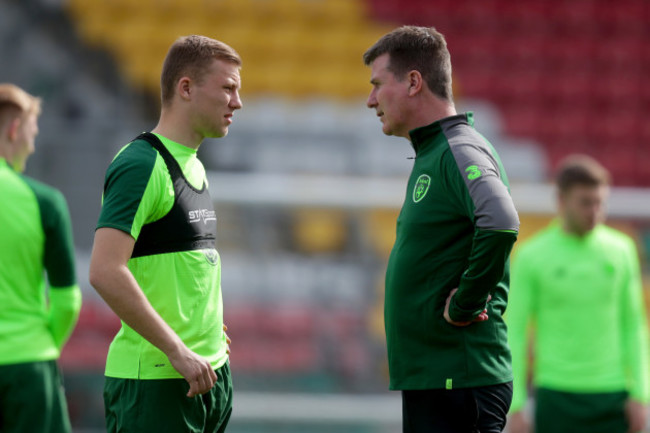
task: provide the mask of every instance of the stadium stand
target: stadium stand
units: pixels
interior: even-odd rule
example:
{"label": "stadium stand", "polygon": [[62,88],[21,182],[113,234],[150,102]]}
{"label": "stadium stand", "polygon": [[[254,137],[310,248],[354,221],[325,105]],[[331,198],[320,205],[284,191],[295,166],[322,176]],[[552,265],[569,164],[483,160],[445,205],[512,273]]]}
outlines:
{"label": "stadium stand", "polygon": [[459,97],[483,98],[494,103],[503,114],[506,134],[533,139],[543,145],[552,166],[562,157],[573,151],[584,151],[604,160],[619,185],[645,185],[650,175],[638,160],[619,156],[620,141],[633,149],[640,148],[646,138],[642,124],[642,111],[650,99],[642,83],[650,53],[645,42],[649,36],[646,27],[648,6],[637,0],[624,0],[613,5],[606,0],[552,1],[547,2],[495,0],[476,2],[459,1],[389,0],[243,0],[238,2],[195,0],[188,2],[177,0],[130,2],[126,1],[104,2],[96,5],[84,0],[71,0],[67,6],[85,39],[114,53],[131,82],[157,93],[158,87],[158,66],[166,48],[175,37],[189,32],[218,33],[221,38],[236,45],[244,58],[245,95],[278,95],[295,98],[319,97],[349,99],[366,95],[367,72],[360,62],[360,55],[383,31],[402,23],[435,25],[446,35],[452,54]]}
{"label": "stadium stand", "polygon": [[295,97],[335,95],[340,98],[356,97],[366,91],[367,73],[360,60],[362,52],[380,35],[389,29],[388,25],[376,24],[366,18],[366,5],[363,1],[333,0],[242,0],[236,2],[197,0],[190,1],[174,0],[159,1],[149,0],[134,2],[120,0],[91,6],[86,0],[70,0],[66,6],[78,24],[81,36],[94,45],[105,48],[115,54],[127,75],[135,85],[157,92],[159,77],[159,64],[168,46],[175,38],[184,34],[199,33],[217,37],[236,46],[245,61],[244,71],[246,82],[243,94],[278,94]]}
{"label": "stadium stand", "polygon": [[492,100],[503,114],[506,134],[533,138],[544,146],[552,165],[571,152],[586,152],[600,159],[612,172],[617,185],[647,186],[650,172],[642,159],[631,156],[646,145],[648,136],[644,131],[643,110],[650,101],[642,83],[647,72],[650,33],[647,26],[650,10],[646,1],[626,0],[614,3],[600,0],[583,0],[571,2],[552,0],[547,2],[494,0],[477,2],[435,1],[413,0],[406,6],[396,0],[369,0],[374,18],[380,21],[434,25],[445,34],[451,50],[457,84],[461,94]]}

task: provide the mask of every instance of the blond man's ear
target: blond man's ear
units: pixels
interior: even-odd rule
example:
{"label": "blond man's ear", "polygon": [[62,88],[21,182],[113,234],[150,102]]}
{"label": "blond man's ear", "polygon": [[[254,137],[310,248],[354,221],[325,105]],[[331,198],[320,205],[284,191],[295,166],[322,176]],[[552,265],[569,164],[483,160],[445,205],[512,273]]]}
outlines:
{"label": "blond man's ear", "polygon": [[18,131],[21,123],[20,117],[16,117],[11,120],[10,120],[6,129],[6,138],[7,138],[12,142],[16,140],[18,135]]}

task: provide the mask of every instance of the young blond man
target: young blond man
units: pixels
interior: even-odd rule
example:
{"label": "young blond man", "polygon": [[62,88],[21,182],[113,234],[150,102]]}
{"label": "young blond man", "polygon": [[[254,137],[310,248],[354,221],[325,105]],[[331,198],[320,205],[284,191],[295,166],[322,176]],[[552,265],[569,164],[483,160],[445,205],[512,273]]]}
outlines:
{"label": "young blond man", "polygon": [[127,431],[147,432],[180,431],[224,432],[232,410],[232,385],[228,361],[228,340],[223,328],[223,308],[220,281],[220,258],[215,248],[216,218],[203,166],[195,154],[203,139],[226,136],[234,111],[242,107],[239,95],[241,58],[230,46],[208,37],[193,35],[180,38],[171,46],[164,62],[161,77],[162,108],[158,124],[151,132],[142,134],[118,153],[106,173],[102,208],[96,232],[90,267],[90,282],[122,321],[122,328],[111,344],[106,364],[105,405],[108,432]]}
{"label": "young blond man", "polygon": [[0,432],[69,433],[71,429],[62,382],[56,360],[76,323],[81,305],[81,293],[76,280],[71,224],[67,204],[62,194],[53,188],[21,174],[29,156],[33,153],[40,111],[40,99],[11,84],[0,84],[0,226],[0,327],[2,334],[0,341]]}

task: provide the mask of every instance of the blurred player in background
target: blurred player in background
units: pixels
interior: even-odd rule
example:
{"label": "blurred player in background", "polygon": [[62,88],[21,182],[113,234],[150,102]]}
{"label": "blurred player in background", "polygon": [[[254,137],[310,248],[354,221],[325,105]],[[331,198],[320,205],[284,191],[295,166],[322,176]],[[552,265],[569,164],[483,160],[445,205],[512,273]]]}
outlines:
{"label": "blurred player in background", "polygon": [[[58,190],[21,174],[29,156],[33,153],[41,100],[10,84],[0,84],[0,209],[0,385],[0,432],[51,433],[70,432],[71,428],[60,373],[56,362],[64,345],[74,328],[81,308],[81,293],[76,280],[71,224],[66,200]],[[46,289],[45,274],[50,289]]]}
{"label": "blurred player in background", "polygon": [[518,234],[519,220],[508,190],[507,178],[494,149],[473,127],[473,113],[457,114],[453,103],[450,56],[444,37],[433,28],[404,26],[384,36],[364,54],[364,62],[371,67],[371,92],[366,104],[380,117],[384,134],[408,138],[415,151],[415,163],[408,183],[405,201],[398,219],[396,240],[390,256],[386,275],[385,316],[391,390],[402,390],[404,433],[434,432],[441,433],[500,432],[504,428],[512,394],[512,377],[505,325],[502,318],[507,302],[509,254]]}
{"label": "blurred player in background", "polygon": [[232,385],[228,360],[227,337],[223,328],[223,310],[220,277],[221,261],[215,248],[216,219],[204,169],[196,154],[204,138],[226,136],[234,111],[242,107],[239,95],[241,58],[231,47],[213,39],[196,35],[179,38],[171,47],[164,62],[161,79],[162,107],[159,123],[151,132],[142,134],[118,153],[106,173],[102,208],[96,232],[90,267],[90,282],[122,321],[122,327],[110,347],[107,360],[104,399],[108,431],[167,432],[177,431],[224,432],[232,410]]}
{"label": "blurred player in background", "polygon": [[[523,244],[513,260],[512,283],[507,317],[514,372],[514,393],[511,418],[508,425],[510,433],[599,433],[642,432],[646,422],[646,403],[649,397],[648,378],[648,337],[637,252],[633,240],[626,235],[602,224],[609,182],[609,174],[598,162],[586,156],[572,156],[562,163],[557,174],[559,218],[548,227]],[[534,427],[531,431],[525,411],[530,341],[533,348],[532,378],[536,389]]]}

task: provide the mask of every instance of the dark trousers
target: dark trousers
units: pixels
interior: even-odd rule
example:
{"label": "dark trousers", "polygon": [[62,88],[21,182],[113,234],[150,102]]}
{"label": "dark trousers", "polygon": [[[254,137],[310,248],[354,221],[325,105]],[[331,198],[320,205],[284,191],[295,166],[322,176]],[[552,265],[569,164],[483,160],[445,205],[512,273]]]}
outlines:
{"label": "dark trousers", "polygon": [[535,432],[540,433],[625,433],[629,431],[625,410],[625,405],[629,394],[625,391],[601,393],[573,393],[542,388],[537,388],[535,395]]}
{"label": "dark trousers", "polygon": [[4,365],[0,366],[0,433],[67,433],[72,432],[63,387],[62,378],[55,360]]}
{"label": "dark trousers", "polygon": [[505,426],[507,413],[510,407],[512,396],[512,382],[502,384],[472,388],[420,390],[402,390],[403,412],[403,433],[497,433],[502,432]]}
{"label": "dark trousers", "polygon": [[106,377],[104,392],[105,413],[107,433],[148,433],[187,432],[224,433],[232,412],[233,397],[231,376],[229,362],[217,370],[217,383],[207,393],[190,398],[186,396],[190,386],[185,379],[157,379],[143,380]]}

